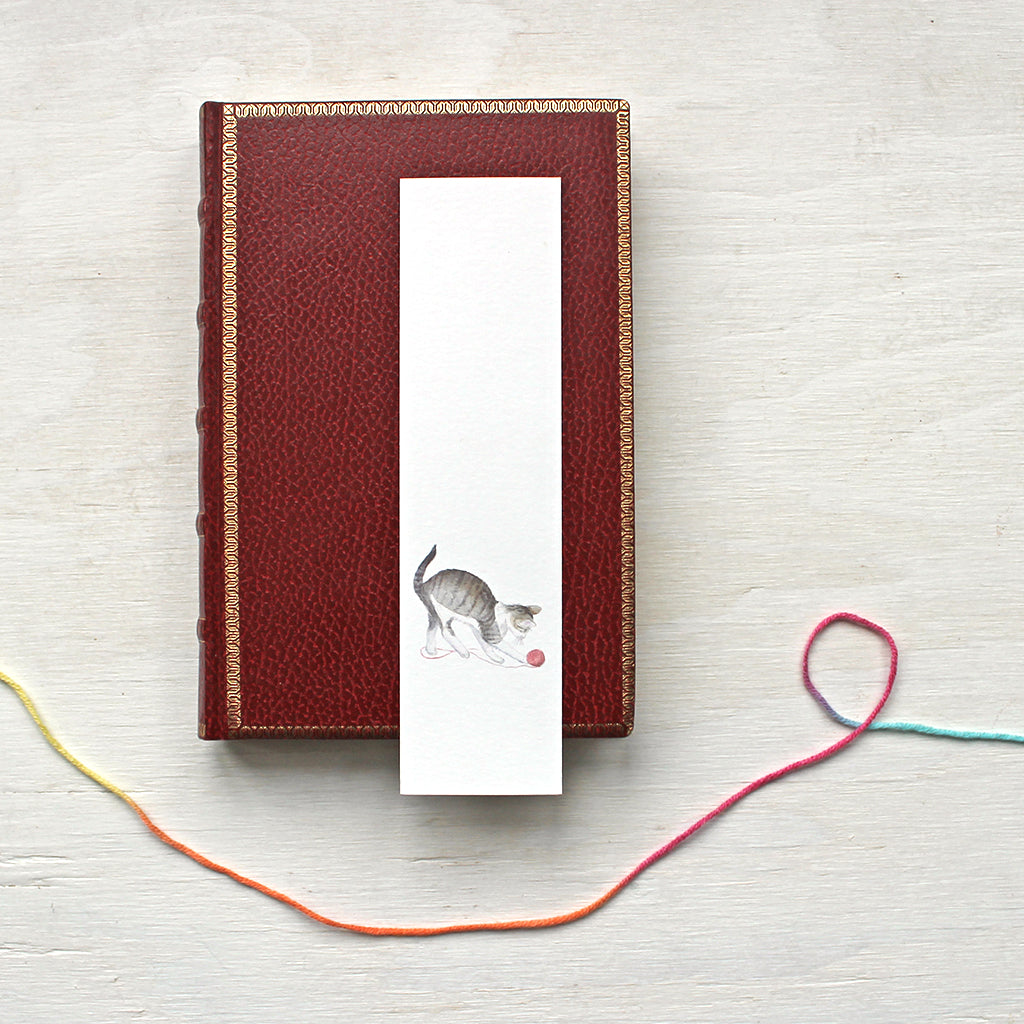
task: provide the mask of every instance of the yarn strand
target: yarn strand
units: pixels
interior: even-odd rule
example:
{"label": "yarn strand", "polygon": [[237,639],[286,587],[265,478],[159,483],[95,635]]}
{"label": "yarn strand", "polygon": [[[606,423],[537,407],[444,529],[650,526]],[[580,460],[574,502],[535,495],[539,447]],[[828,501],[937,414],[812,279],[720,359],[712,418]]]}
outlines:
{"label": "yarn strand", "polygon": [[[838,612],[821,621],[811,633],[803,652],[803,679],[805,687],[831,717],[852,730],[848,734],[818,751],[759,777],[739,790],[644,859],[616,883],[588,904],[565,913],[544,917],[425,926],[382,926],[341,921],[320,913],[290,896],[214,861],[171,836],[156,824],[132,797],[70,753],[47,726],[34,702],[22,686],[0,671],[0,678],[19,698],[43,736],[56,752],[91,780],[126,803],[157,838],[202,866],[288,906],[326,927],[375,936],[419,937],[465,932],[550,928],[576,921],[593,913],[611,900],[641,874],[715,819],[748,796],[770,783],[830,758],[851,744],[869,729],[893,729],[966,739],[1001,739],[1024,743],[1024,736],[1002,733],[972,733],[904,723],[875,722],[890,695],[896,679],[898,654],[894,639],[883,627],[852,613]],[[874,632],[885,640],[890,650],[889,673],[881,695],[866,718],[861,723],[842,716],[832,708],[811,681],[808,666],[811,647],[821,632],[837,621],[846,621]]]}

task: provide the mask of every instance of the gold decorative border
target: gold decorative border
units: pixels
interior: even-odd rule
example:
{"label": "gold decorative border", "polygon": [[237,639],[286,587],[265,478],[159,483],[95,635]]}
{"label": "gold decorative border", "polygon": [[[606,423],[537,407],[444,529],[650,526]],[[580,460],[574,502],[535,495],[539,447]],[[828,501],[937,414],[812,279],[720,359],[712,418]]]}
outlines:
{"label": "gold decorative border", "polygon": [[233,104],[231,108],[237,118],[259,118],[289,116],[390,116],[450,114],[603,113],[620,113],[624,107],[622,101],[591,99],[499,99],[495,100],[398,100],[376,101],[258,103]]}
{"label": "gold decorative border", "polygon": [[632,729],[635,701],[635,605],[633,387],[632,356],[633,343],[631,283],[630,149],[629,105],[621,101],[616,112],[618,250],[620,429],[621,566],[622,592],[622,692],[626,734]]}
{"label": "gold decorative border", "polygon": [[355,726],[281,725],[269,726],[249,725],[240,727],[232,732],[232,737],[251,737],[270,738],[288,736],[314,739],[329,738],[398,738],[398,731],[396,727],[388,726]]}
{"label": "gold decorative border", "polygon": [[[621,562],[622,626],[622,697],[627,734],[632,728],[635,697],[635,600],[632,337],[629,107],[621,100],[536,99],[440,100],[225,104],[222,108],[222,246],[221,259],[224,567],[227,735],[383,736],[395,734],[389,727],[251,726],[242,725],[238,534],[237,379],[237,119],[290,116],[405,116],[443,114],[612,113],[616,114],[617,227],[619,337]],[[573,733],[585,727],[572,723],[567,729]],[[619,722],[596,728],[619,729]]]}
{"label": "gold decorative border", "polygon": [[229,732],[241,726],[238,524],[237,403],[237,120],[232,107],[224,106],[222,126],[222,250],[221,254],[222,352],[223,511],[224,527],[224,552],[226,681],[227,727]]}

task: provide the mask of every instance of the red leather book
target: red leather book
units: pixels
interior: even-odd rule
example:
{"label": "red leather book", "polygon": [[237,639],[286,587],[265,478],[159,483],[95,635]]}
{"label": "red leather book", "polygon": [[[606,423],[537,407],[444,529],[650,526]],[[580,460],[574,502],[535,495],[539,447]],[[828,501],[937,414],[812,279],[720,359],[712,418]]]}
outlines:
{"label": "red leather book", "polygon": [[634,699],[631,268],[630,258],[628,106],[619,100],[499,100],[256,104],[206,103],[202,109],[202,270],[200,399],[201,501],[200,736],[209,739],[275,735],[388,737],[399,735],[398,425],[399,182],[402,177],[561,177],[562,185],[563,729],[568,736],[624,736],[632,729]]}

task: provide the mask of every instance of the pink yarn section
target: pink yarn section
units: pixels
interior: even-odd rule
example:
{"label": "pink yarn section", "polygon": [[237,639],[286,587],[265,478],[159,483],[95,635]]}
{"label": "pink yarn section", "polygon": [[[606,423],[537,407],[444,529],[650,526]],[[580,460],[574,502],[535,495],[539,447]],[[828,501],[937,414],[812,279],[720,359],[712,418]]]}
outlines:
{"label": "pink yarn section", "polygon": [[890,664],[888,676],[883,692],[870,713],[861,724],[837,741],[817,753],[794,761],[752,781],[642,861],[617,884],[610,894],[617,893],[650,866],[665,856],[710,822],[749,795],[768,784],[795,772],[828,759],[851,744],[867,729],[882,710],[891,693],[897,674],[898,652],[896,644],[890,633],[881,626],[853,613],[839,612],[829,616],[818,624],[809,636],[803,652],[802,669],[804,686],[815,696],[818,692],[810,678],[809,667],[809,655],[815,640],[829,626],[839,621],[849,622],[874,632],[887,642],[890,652]]}

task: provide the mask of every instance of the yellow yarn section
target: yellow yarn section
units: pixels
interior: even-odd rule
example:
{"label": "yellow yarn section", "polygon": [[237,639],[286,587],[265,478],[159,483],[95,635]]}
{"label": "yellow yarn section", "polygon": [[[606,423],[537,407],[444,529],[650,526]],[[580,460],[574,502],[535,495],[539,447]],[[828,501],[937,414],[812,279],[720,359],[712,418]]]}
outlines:
{"label": "yellow yarn section", "polygon": [[127,803],[138,813],[138,805],[122,790],[76,758],[56,737],[47,726],[34,702],[25,690],[16,681],[0,671],[0,680],[17,695],[40,731],[50,745],[66,760],[82,773],[102,787]]}

